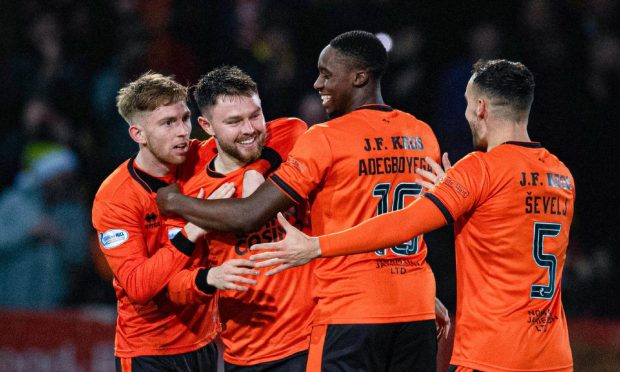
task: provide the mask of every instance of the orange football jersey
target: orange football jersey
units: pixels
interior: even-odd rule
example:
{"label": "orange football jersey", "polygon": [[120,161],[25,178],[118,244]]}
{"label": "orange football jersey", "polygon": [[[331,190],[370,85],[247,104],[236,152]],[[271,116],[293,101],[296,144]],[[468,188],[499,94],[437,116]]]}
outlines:
{"label": "orange football jersey", "polygon": [[[423,188],[414,183],[417,168],[429,169],[425,156],[439,161],[439,145],[429,125],[408,114],[385,105],[364,105],[343,116],[312,127],[298,140],[287,160],[269,180],[299,204],[309,199],[313,235],[319,235],[349,228],[376,215],[403,208],[414,200]],[[426,261],[426,245],[420,235],[400,245],[380,249],[374,252],[349,256],[315,260],[313,295],[318,301],[314,324],[346,324],[391,323],[435,319],[435,282],[433,273]],[[385,233],[398,226],[391,226]]]}
{"label": "orange football jersey", "polygon": [[[429,231],[448,222],[455,221],[455,236],[457,279],[457,305],[455,337],[451,364],[484,371],[572,371],[572,361],[567,324],[561,300],[561,283],[573,211],[575,188],[572,175],[562,162],[537,143],[507,142],[486,153],[476,152],[465,157],[448,170],[444,179],[421,199],[402,211],[379,217],[341,233],[321,237],[321,249],[330,255],[357,251],[353,244],[372,249],[383,244],[395,244],[407,236]],[[407,221],[399,226],[394,234],[377,235],[378,231],[394,229],[398,221]],[[433,213],[420,214],[433,206],[437,207]]]}
{"label": "orange football jersey", "polygon": [[[224,360],[235,365],[250,365],[279,360],[298,352],[308,349],[311,317],[314,306],[310,293],[312,265],[289,270],[275,277],[257,276],[257,285],[249,286],[248,292],[232,291],[218,291],[219,310],[222,323],[221,339],[224,345]],[[195,195],[203,187],[207,196],[224,183],[233,182],[236,188],[234,197],[241,197],[243,190],[243,174],[251,168],[265,174],[270,173],[281,164],[297,139],[308,128],[304,122],[295,118],[282,118],[267,123],[267,136],[261,159],[247,166],[225,174],[217,173],[212,166],[218,150],[206,144],[199,154],[200,160],[191,173],[182,174],[179,178],[184,194]],[[220,265],[233,258],[249,258],[251,244],[281,240],[284,236],[284,230],[274,218],[259,230],[249,234],[209,233],[207,237],[209,255],[201,262],[196,262],[191,269],[179,275],[171,282],[170,291],[182,295],[188,287],[194,286],[194,278],[200,267]],[[302,204],[284,213],[291,223],[307,231],[308,223],[307,212]],[[185,295],[185,301],[201,300],[191,295]],[[194,287],[193,292],[202,297],[201,291]],[[176,226],[182,226],[178,221]]]}
{"label": "orange football jersey", "polygon": [[[163,221],[159,213],[155,199],[157,189],[174,181],[174,177],[156,178],[142,171],[135,165],[133,158],[119,166],[102,184],[95,197],[92,214],[92,222],[99,235],[100,247],[114,275],[113,284],[116,293],[118,313],[115,342],[115,355],[119,357],[131,357],[149,355],[166,355],[190,352],[199,349],[213,340],[217,334],[219,324],[212,320],[216,310],[216,301],[207,295],[203,303],[187,306],[181,306],[170,301],[163,290],[174,276],[199,254],[188,240],[172,243],[168,238]],[[197,150],[198,142],[190,141],[190,153]]]}

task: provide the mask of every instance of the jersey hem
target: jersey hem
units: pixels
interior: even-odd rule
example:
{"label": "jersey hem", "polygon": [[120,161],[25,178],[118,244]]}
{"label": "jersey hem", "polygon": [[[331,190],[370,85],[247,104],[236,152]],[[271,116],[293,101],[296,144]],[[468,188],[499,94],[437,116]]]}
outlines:
{"label": "jersey hem", "polygon": [[196,343],[190,345],[175,347],[171,347],[159,349],[145,349],[138,351],[120,351],[115,348],[114,356],[121,358],[128,358],[146,356],[154,356],[173,355],[187,353],[195,351],[201,348],[214,341],[217,334],[213,333],[206,338]]}
{"label": "jersey hem", "polygon": [[561,367],[546,367],[543,369],[519,369],[499,367],[494,365],[486,364],[479,362],[469,361],[458,359],[454,359],[449,360],[451,365],[464,367],[471,368],[475,370],[493,371],[510,372],[569,372],[573,371],[573,364],[571,363],[570,365]]}
{"label": "jersey hem", "polygon": [[245,367],[270,362],[274,362],[283,359],[300,352],[307,351],[309,348],[310,338],[308,337],[304,342],[305,345],[297,345],[296,347],[287,349],[287,351],[280,353],[272,355],[264,356],[259,358],[243,359],[235,358],[231,358],[225,351],[223,358],[225,362],[239,366],[243,366]]}
{"label": "jersey hem", "polygon": [[417,315],[393,317],[375,317],[353,318],[339,318],[331,317],[323,319],[320,319],[313,321],[312,325],[341,324],[382,324],[395,323],[410,322],[432,320],[436,319],[434,311],[431,313],[426,313]]}

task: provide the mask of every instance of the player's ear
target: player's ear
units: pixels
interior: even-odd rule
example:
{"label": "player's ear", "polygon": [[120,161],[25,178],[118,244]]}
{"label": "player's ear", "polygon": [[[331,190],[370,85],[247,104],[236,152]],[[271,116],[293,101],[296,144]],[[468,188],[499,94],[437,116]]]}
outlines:
{"label": "player's ear", "polygon": [[487,110],[488,110],[487,104],[485,100],[481,98],[479,98],[477,102],[476,112],[476,116],[480,119],[484,118],[487,114]]}
{"label": "player's ear", "polygon": [[201,127],[208,135],[213,136],[215,135],[212,124],[206,116],[199,116],[197,119],[198,123]]}
{"label": "player's ear", "polygon": [[361,87],[367,84],[369,79],[369,76],[368,71],[356,71],[353,80],[353,85],[356,87]]}
{"label": "player's ear", "polygon": [[141,144],[145,143],[145,137],[144,132],[140,125],[133,123],[129,125],[129,134],[130,136],[136,143]]}

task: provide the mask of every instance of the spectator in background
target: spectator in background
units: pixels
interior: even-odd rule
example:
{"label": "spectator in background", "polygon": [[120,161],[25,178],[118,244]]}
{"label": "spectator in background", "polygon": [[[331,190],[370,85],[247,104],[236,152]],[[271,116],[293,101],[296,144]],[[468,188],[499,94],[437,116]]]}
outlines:
{"label": "spectator in background", "polygon": [[78,159],[75,153],[65,147],[57,145],[49,145],[46,150],[31,148],[33,160],[31,166],[19,173],[13,185],[5,190],[0,195],[0,281],[5,284],[0,287],[0,306],[21,308],[42,309],[61,307],[67,301],[72,282],[72,276],[80,266],[84,264],[87,242],[88,216],[81,199],[77,182]]}

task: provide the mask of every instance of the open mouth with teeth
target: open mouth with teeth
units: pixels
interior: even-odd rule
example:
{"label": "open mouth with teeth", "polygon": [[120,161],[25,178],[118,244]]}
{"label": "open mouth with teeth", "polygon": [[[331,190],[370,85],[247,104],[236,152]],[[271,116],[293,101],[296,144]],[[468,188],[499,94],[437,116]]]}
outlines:
{"label": "open mouth with teeth", "polygon": [[330,101],[331,97],[331,95],[321,95],[322,104],[325,105]]}
{"label": "open mouth with teeth", "polygon": [[178,144],[173,147],[175,151],[176,150],[181,151],[186,151],[188,148],[188,143],[180,143],[182,144]]}
{"label": "open mouth with teeth", "polygon": [[255,142],[256,138],[257,137],[251,137],[241,141],[236,142],[242,145],[251,145]]}

